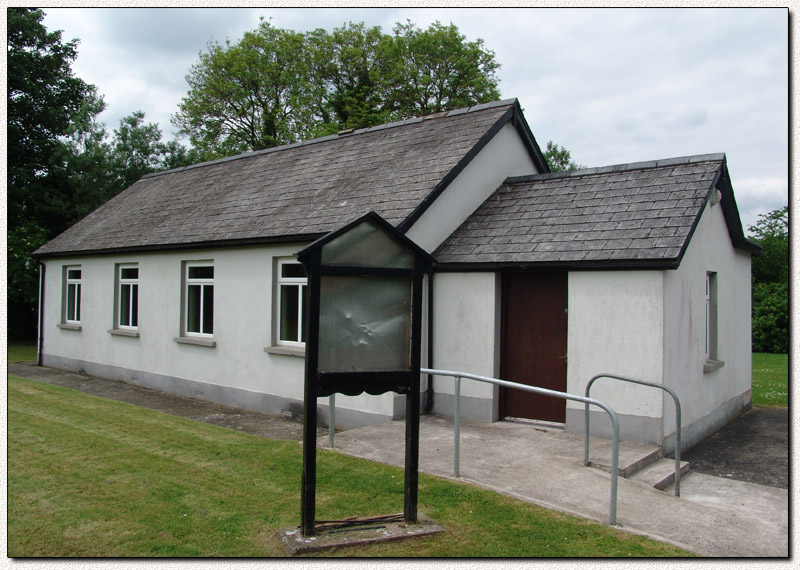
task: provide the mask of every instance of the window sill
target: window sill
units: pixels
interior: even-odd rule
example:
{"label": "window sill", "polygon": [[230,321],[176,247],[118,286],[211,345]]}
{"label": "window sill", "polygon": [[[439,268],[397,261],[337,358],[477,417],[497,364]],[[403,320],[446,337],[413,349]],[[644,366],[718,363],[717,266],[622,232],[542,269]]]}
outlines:
{"label": "window sill", "polygon": [[182,336],[184,337],[175,337],[174,341],[180,344],[186,344],[209,347],[213,348],[216,347],[216,341],[210,338],[190,337]]}
{"label": "window sill", "polygon": [[139,338],[140,334],[137,330],[115,329],[109,329],[108,332],[109,334],[117,336],[121,336]]}
{"label": "window sill", "polygon": [[721,361],[709,359],[704,362],[703,373],[709,373],[715,371],[723,367],[725,363]]}
{"label": "window sill", "polygon": [[67,330],[80,331],[82,330],[82,326],[80,324],[64,323],[60,323],[56,325],[58,326],[57,327],[63,330]]}
{"label": "window sill", "polygon": [[264,347],[264,352],[271,354],[285,355],[305,358],[305,347],[276,346]]}

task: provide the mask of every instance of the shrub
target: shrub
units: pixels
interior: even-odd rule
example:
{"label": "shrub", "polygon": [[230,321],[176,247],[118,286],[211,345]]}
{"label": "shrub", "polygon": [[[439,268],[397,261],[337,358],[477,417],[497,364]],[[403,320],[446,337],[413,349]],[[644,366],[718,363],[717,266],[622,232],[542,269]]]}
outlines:
{"label": "shrub", "polygon": [[757,283],[753,286],[752,323],[752,348],[754,352],[788,353],[789,341],[789,312],[788,287],[787,283],[773,282],[771,283]]}

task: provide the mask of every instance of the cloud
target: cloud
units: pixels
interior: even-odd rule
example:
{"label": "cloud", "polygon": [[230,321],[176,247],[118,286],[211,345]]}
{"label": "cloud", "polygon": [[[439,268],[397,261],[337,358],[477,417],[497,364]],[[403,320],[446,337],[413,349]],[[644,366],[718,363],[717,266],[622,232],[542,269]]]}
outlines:
{"label": "cloud", "polygon": [[252,10],[236,9],[197,9],[193,10],[172,8],[144,9],[124,8],[102,9],[70,8],[66,9],[45,9],[46,17],[44,22],[48,29],[64,29],[64,39],[79,38],[78,57],[72,67],[76,75],[97,86],[107,103],[108,109],[103,118],[110,130],[118,126],[120,118],[137,110],[144,110],[147,122],[157,122],[166,135],[171,131],[169,116],[177,111],[177,104],[188,89],[184,78],[191,65],[197,61],[198,55],[212,40],[222,42],[229,36],[235,41],[244,31],[258,25],[258,14]]}
{"label": "cloud", "polygon": [[258,11],[251,9],[209,8],[192,9],[178,8],[157,8],[151,9],[129,8],[96,9],[95,18],[104,23],[97,36],[100,41],[117,46],[121,51],[130,51],[140,57],[156,53],[175,53],[182,54],[203,49],[209,41],[223,42],[227,39],[234,41],[246,30],[254,28],[258,25]]}
{"label": "cloud", "polygon": [[749,178],[742,180],[733,180],[735,197],[745,233],[748,233],[747,229],[758,221],[758,217],[771,211],[779,209],[789,204],[788,197],[788,186],[786,180],[781,178],[753,179]]}

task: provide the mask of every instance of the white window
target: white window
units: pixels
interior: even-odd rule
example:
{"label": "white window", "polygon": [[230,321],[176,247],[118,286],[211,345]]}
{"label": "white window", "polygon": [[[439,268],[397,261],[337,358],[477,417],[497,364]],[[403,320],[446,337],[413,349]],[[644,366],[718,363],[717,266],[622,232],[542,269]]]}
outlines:
{"label": "white window", "polygon": [[717,360],[717,273],[707,273],[705,283],[705,352],[706,360]]}
{"label": "white window", "polygon": [[306,307],[305,293],[308,281],[305,266],[293,260],[279,260],[277,267],[277,344],[289,346],[305,346],[306,334],[304,326]]}
{"label": "white window", "polygon": [[184,317],[184,335],[189,336],[196,336],[209,337],[213,336],[214,312],[214,265],[208,262],[194,262],[185,264]]}
{"label": "white window", "polygon": [[134,264],[121,264],[117,266],[117,308],[116,312],[117,320],[116,325],[118,329],[135,330],[138,328],[138,311],[139,271],[138,265]]}
{"label": "white window", "polygon": [[82,271],[81,266],[65,266],[65,273],[64,300],[64,322],[68,324],[80,324],[81,320],[81,300],[82,278]]}

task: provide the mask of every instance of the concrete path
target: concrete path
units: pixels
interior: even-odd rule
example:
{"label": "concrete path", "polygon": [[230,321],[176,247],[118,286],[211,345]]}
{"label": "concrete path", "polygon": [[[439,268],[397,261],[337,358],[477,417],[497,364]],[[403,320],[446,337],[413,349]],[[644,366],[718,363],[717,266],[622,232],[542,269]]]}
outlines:
{"label": "concrete path", "polygon": [[[673,497],[671,488],[664,492],[639,482],[618,477],[617,521],[619,528],[676,545],[699,555],[713,557],[788,557],[788,490],[693,473],[681,480],[681,498]],[[461,480],[552,509],[608,523],[611,473],[583,466],[583,438],[556,428],[509,422],[490,424],[461,421]],[[337,433],[335,448],[346,454],[403,467],[404,463],[404,422],[399,421]],[[422,417],[420,429],[420,471],[453,479],[453,423],[449,419],[429,415]],[[609,441],[592,440],[590,460],[608,464],[611,446]],[[620,466],[649,451],[646,447],[622,443],[620,451]],[[320,437],[317,446],[328,447],[327,437]]]}

